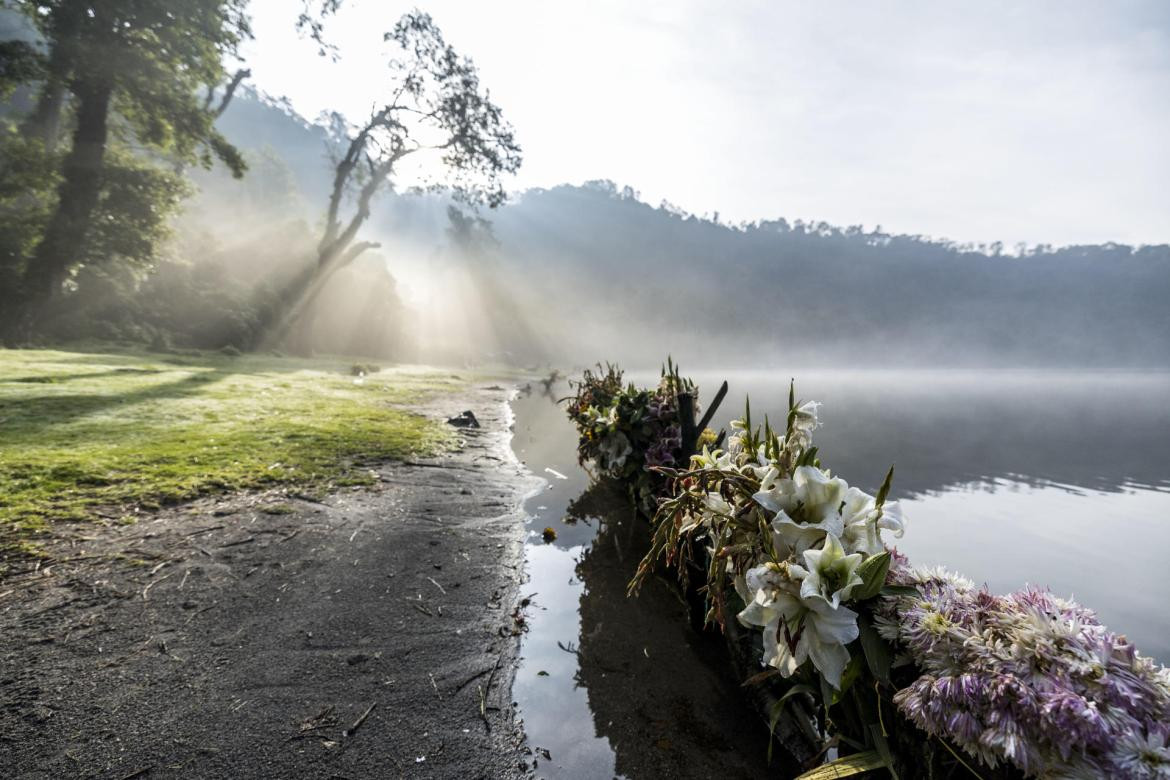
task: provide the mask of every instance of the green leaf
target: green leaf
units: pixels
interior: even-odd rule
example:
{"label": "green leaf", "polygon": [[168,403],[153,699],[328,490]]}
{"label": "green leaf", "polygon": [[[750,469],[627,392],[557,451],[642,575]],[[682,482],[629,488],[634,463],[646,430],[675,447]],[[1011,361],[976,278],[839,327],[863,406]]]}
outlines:
{"label": "green leaf", "polygon": [[891,776],[892,780],[900,780],[899,776],[895,768],[895,762],[886,737],[883,732],[882,727],[878,724],[870,724],[869,730],[877,751],[882,757]]}
{"label": "green leaf", "polygon": [[892,655],[890,646],[876,631],[868,614],[861,612],[858,617],[859,635],[860,643],[868,668],[875,679],[888,684],[892,660]]}
{"label": "green leaf", "polygon": [[865,661],[861,654],[853,654],[848,664],[842,674],[840,688],[832,693],[832,703],[836,704],[840,702],[844,695],[859,677],[863,666],[865,665]]}
{"label": "green leaf", "polygon": [[891,562],[891,555],[887,550],[877,555],[869,557],[858,566],[857,571],[863,582],[854,590],[852,598],[857,601],[863,601],[875,597],[881,592],[885,582]]}
{"label": "green leaf", "polygon": [[800,775],[795,780],[828,780],[860,774],[887,766],[886,762],[877,751],[866,751],[835,760]]}
{"label": "green leaf", "polygon": [[879,509],[883,506],[888,496],[894,471],[894,466],[891,466],[880,488],[875,501],[875,506]]}
{"label": "green leaf", "polygon": [[920,590],[912,586],[896,585],[886,585],[880,589],[880,595],[887,597],[916,597],[921,596]]}
{"label": "green leaf", "polygon": [[770,735],[766,761],[771,764],[773,745],[773,739],[776,727],[782,717],[785,705],[790,698],[799,694],[807,694],[815,697],[815,692],[810,686],[803,684],[794,684],[776,701],[770,705],[769,729]]}

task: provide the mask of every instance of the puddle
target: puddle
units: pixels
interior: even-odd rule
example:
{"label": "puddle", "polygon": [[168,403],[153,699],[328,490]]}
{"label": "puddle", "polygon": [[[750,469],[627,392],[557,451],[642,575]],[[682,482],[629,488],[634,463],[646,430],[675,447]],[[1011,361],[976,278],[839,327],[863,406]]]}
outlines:
{"label": "puddle", "polygon": [[[766,732],[720,665],[720,640],[691,631],[689,609],[666,580],[649,581],[638,598],[626,598],[626,586],[648,544],[648,525],[636,516],[624,495],[608,487],[590,487],[590,478],[576,462],[576,432],[555,399],[569,393],[563,384],[546,397],[538,389],[514,401],[515,433],[512,444],[519,458],[548,481],[546,488],[527,501],[526,582],[521,593],[534,595],[513,692],[536,765],[537,778],[758,777],[766,772]],[[556,530],[556,539],[546,543],[542,537],[545,527]]]}

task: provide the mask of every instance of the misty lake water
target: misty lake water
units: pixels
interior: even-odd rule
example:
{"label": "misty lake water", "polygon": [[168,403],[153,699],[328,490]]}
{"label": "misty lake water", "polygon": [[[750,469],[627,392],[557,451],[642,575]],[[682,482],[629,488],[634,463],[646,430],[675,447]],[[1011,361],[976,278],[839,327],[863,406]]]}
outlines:
{"label": "misty lake water", "polygon": [[[825,466],[862,489],[875,492],[889,465],[896,466],[892,495],[902,501],[909,523],[905,538],[891,541],[918,565],[943,564],[1000,593],[1036,584],[1092,607],[1107,626],[1130,637],[1143,653],[1170,664],[1170,374],[1001,371],[817,371],[778,374],[737,372],[693,374],[704,402],[725,378],[731,389],[716,417],[717,427],[742,414],[743,397],[750,395],[754,419],[784,419],[789,375],[796,377],[798,398],[822,401],[822,427],[814,434]],[[701,777],[685,744],[705,739],[703,754],[722,760],[766,747],[738,717],[735,686],[701,670],[712,649],[686,628],[686,608],[670,602],[666,587],[626,600],[622,587],[635,568],[647,529],[619,496],[599,495],[575,460],[576,435],[562,408],[538,390],[516,401],[515,451],[532,471],[548,480],[548,488],[528,500],[527,593],[536,593],[514,691],[531,747],[548,750],[551,760],[538,753],[537,777],[589,778],[670,776],[679,773]],[[628,374],[639,385],[656,382],[656,374]],[[546,525],[558,531],[552,544],[540,539]],[[563,384],[552,395],[568,394]]]}

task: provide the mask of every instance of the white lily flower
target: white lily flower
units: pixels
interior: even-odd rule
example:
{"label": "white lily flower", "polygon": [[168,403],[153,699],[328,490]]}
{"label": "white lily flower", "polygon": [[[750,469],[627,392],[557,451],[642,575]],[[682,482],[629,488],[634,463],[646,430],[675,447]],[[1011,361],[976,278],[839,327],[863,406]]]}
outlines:
{"label": "white lily flower", "polygon": [[773,535],[773,545],[778,556],[785,558],[793,554],[800,555],[821,543],[824,538],[830,534],[839,537],[843,531],[843,526],[839,515],[832,515],[819,522],[812,523],[798,522],[785,512],[780,511],[775,516],[771,524]]}
{"label": "white lily flower", "polygon": [[798,502],[795,482],[791,479],[781,478],[779,470],[774,467],[770,467],[761,478],[760,490],[753,495],[753,499],[766,510],[773,512],[787,512],[794,511]]}
{"label": "white lily flower", "polygon": [[863,584],[863,580],[857,573],[857,569],[864,557],[859,553],[846,555],[841,543],[835,535],[827,533],[823,547],[819,550],[807,550],[802,554],[808,567],[808,574],[802,581],[800,593],[804,599],[819,598],[835,609],[840,606],[841,601],[848,598],[855,586]]}
{"label": "white lily flower", "polygon": [[849,487],[843,480],[830,476],[820,469],[808,465],[796,468],[793,479],[781,478],[775,468],[769,471],[761,483],[761,489],[752,498],[765,509],[776,513],[772,521],[773,541],[778,555],[785,558],[792,553],[801,554],[806,550],[819,545],[828,533],[841,538],[845,530],[840,508]]}
{"label": "white lily flower", "polygon": [[599,447],[600,453],[603,457],[608,468],[621,468],[625,463],[626,458],[632,453],[632,447],[627,437],[622,432],[613,432],[602,440]]}
{"label": "white lily flower", "polygon": [[727,516],[732,516],[736,509],[717,492],[706,492],[703,502],[704,513]]}
{"label": "white lily flower", "polygon": [[886,502],[881,509],[881,515],[876,524],[879,529],[891,530],[896,538],[901,538],[904,534],[906,522],[904,514],[899,501]]}
{"label": "white lily flower", "polygon": [[812,430],[819,426],[819,413],[820,402],[808,401],[796,406],[794,418],[794,428],[806,433],[811,433]]}
{"label": "white lily flower", "polygon": [[849,488],[848,484],[842,479],[834,477],[818,468],[811,466],[800,466],[794,470],[793,481],[795,485],[797,498],[802,503],[802,514],[811,522],[819,522],[831,516],[840,517],[840,508]]}
{"label": "white lily flower", "polygon": [[704,445],[702,452],[692,456],[691,468],[699,468],[723,470],[726,471],[736,469],[731,454],[718,449],[712,452],[708,446]]}
{"label": "white lily flower", "polygon": [[742,624],[763,628],[764,663],[780,671],[784,677],[791,676],[806,659],[811,659],[826,681],[839,689],[841,677],[850,657],[845,645],[858,637],[857,614],[844,607],[833,608],[820,599],[802,599],[796,589],[800,576],[808,574],[801,567],[767,564],[747,571],[744,585],[755,595],[738,617]]}
{"label": "white lily flower", "polygon": [[881,530],[891,530],[898,539],[904,534],[905,521],[898,502],[889,502],[879,510],[873,497],[856,488],[849,488],[841,512],[844,525],[844,529],[841,540],[846,550],[871,555],[878,554],[886,549],[881,536]]}

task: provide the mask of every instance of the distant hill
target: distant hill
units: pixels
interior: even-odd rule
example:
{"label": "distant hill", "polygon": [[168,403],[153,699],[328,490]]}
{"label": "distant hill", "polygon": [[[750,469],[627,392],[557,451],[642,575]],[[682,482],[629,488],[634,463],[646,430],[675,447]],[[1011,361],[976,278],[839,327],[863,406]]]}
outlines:
{"label": "distant hill", "polygon": [[[430,274],[453,280],[455,267],[466,271],[452,316],[467,317],[467,295],[480,295],[478,320],[465,327],[463,347],[469,357],[505,350],[515,358],[578,362],[608,358],[643,363],[659,360],[664,352],[722,364],[771,364],[779,361],[936,365],[1058,365],[1141,368],[1170,366],[1170,246],[1131,247],[1113,244],[1032,249],[1017,257],[995,247],[958,246],[941,240],[782,220],[734,226],[687,214],[666,204],[655,208],[607,181],[523,192],[489,217],[496,242],[480,241],[475,249],[452,246],[445,204],[440,197],[388,194],[380,199],[366,234],[383,241],[391,272],[410,278]],[[279,103],[249,92],[237,99],[220,122],[225,134],[244,149],[283,161],[297,190],[308,220],[319,220],[330,184],[325,132]],[[233,198],[231,182],[204,182],[215,197]],[[487,325],[496,343],[482,342]]]}

